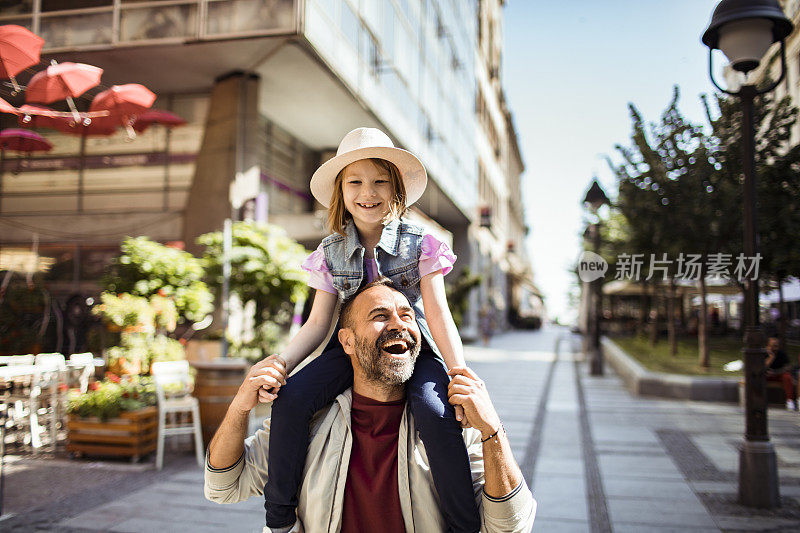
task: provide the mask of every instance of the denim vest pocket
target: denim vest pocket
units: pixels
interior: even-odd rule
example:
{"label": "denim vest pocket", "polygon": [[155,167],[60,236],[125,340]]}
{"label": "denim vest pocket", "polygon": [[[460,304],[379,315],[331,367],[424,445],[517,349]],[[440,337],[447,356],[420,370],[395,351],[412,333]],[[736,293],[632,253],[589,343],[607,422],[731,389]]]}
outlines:
{"label": "denim vest pocket", "polygon": [[340,299],[343,300],[348,298],[354,294],[359,288],[361,280],[361,276],[357,274],[332,272],[333,284],[339,294]]}
{"label": "denim vest pocket", "polygon": [[418,262],[414,262],[403,266],[386,270],[383,274],[390,279],[395,285],[409,300],[412,305],[418,301],[421,297],[420,284],[420,276]]}

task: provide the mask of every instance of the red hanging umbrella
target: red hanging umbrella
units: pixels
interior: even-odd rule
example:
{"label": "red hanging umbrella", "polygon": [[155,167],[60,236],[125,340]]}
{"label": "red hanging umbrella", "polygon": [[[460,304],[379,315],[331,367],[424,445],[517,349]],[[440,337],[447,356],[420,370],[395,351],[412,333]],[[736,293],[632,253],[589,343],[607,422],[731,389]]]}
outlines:
{"label": "red hanging umbrella", "polygon": [[90,106],[90,111],[108,110],[117,115],[124,116],[132,116],[137,115],[150,108],[156,99],[156,95],[144,86],[139,84],[126,84],[124,85],[114,85],[110,89],[100,92],[94,98]]}
{"label": "red hanging umbrella", "polygon": [[58,122],[54,122],[54,129],[66,133],[86,136],[99,135],[103,136],[113,134],[120,125],[120,120],[118,116],[110,115],[109,116],[92,118],[89,124],[82,122],[76,123],[69,118],[57,117]]}
{"label": "red hanging umbrella", "polygon": [[136,116],[132,126],[137,132],[142,133],[152,124],[159,124],[169,128],[180,126],[186,124],[185,120],[176,114],[163,110],[150,110]]}
{"label": "red hanging umbrella", "polygon": [[80,121],[80,116],[72,99],[79,96],[89,89],[98,85],[103,72],[101,68],[85,64],[67,62],[59,64],[53,61],[46,70],[39,72],[32,77],[26,89],[26,101],[36,103],[49,103],[65,99],[68,103],[76,122]]}
{"label": "red hanging umbrella", "polygon": [[0,131],[0,190],[2,190],[2,177],[5,170],[5,154],[6,150],[30,153],[37,151],[50,151],[53,145],[36,133],[28,130],[11,128]]}
{"label": "red hanging umbrella", "polygon": [[19,115],[19,111],[12,105],[0,97],[0,113],[9,113]]}
{"label": "red hanging umbrella", "polygon": [[14,95],[21,90],[14,77],[25,69],[39,63],[41,50],[45,41],[22,26],[15,25],[0,26],[0,77],[11,79],[14,89]]}
{"label": "red hanging umbrella", "polygon": [[0,131],[0,149],[30,153],[40,151],[50,151],[53,146],[51,143],[38,134],[29,130],[13,128],[11,128]]}
{"label": "red hanging umbrella", "polygon": [[125,126],[131,140],[136,136],[131,124],[132,119],[152,106],[156,98],[155,94],[144,86],[139,84],[126,84],[124,85],[115,85],[110,88],[95,95],[90,107],[91,112],[106,110],[110,111],[112,115],[119,117],[121,125]]}

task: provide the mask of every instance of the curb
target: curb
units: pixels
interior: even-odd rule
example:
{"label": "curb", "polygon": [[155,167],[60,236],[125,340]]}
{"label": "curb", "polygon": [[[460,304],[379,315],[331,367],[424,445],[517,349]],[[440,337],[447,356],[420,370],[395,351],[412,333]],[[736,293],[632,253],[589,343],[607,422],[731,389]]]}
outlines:
{"label": "curb", "polygon": [[631,392],[637,395],[697,401],[738,403],[739,399],[739,378],[711,378],[697,377],[649,371],[626,353],[609,338],[603,337],[601,341],[606,361],[614,368]]}

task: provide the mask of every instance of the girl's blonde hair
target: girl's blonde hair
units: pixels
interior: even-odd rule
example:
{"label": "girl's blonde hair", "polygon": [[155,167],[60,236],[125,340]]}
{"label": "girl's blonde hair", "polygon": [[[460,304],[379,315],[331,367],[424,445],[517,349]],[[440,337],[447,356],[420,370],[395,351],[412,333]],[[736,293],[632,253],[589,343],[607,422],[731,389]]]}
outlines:
{"label": "girl's blonde hair", "polygon": [[[377,158],[368,159],[389,175],[392,188],[392,197],[387,214],[384,220],[384,224],[396,218],[402,217],[407,210],[406,201],[406,190],[398,168],[392,163],[386,160]],[[345,207],[342,188],[345,169],[342,169],[336,177],[329,210],[327,224],[330,231],[345,235],[345,226],[348,220],[352,217]]]}

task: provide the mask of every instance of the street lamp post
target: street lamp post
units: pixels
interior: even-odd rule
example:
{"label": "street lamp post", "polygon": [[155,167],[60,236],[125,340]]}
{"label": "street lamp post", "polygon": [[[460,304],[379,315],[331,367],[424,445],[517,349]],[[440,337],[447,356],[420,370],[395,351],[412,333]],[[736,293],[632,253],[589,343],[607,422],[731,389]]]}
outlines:
{"label": "street lamp post", "polygon": [[[755,97],[773,90],[782,80],[786,70],[785,48],[784,39],[792,32],[793,24],[784,14],[777,0],[722,0],[717,6],[701,41],[709,48],[709,73],[712,82],[720,91],[738,97],[742,106],[744,233],[743,249],[746,257],[755,257],[758,251],[758,237],[756,219],[756,185],[753,106]],[[740,452],[739,477],[739,501],[744,505],[763,508],[780,507],[780,501],[776,455],[768,434],[764,339],[759,318],[759,291],[758,280],[745,280],[745,308],[744,365],[746,429]],[[758,67],[761,59],[772,44],[780,42],[781,66],[780,78],[767,87],[759,89],[751,83],[745,83],[735,92],[724,89],[716,83],[713,73],[713,50],[721,49],[728,58],[734,70],[746,74]]]}
{"label": "street lamp post", "polygon": [[[600,342],[602,310],[602,276],[591,282],[591,293],[593,297],[593,307],[589,324],[590,375],[601,377],[604,373],[603,355]],[[584,199],[584,205],[594,214],[596,221],[587,227],[587,231],[584,235],[591,238],[594,253],[599,255],[601,245],[599,209],[602,205],[609,205],[610,201],[595,177]]]}

